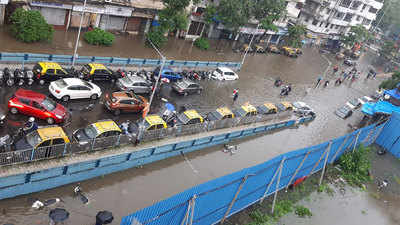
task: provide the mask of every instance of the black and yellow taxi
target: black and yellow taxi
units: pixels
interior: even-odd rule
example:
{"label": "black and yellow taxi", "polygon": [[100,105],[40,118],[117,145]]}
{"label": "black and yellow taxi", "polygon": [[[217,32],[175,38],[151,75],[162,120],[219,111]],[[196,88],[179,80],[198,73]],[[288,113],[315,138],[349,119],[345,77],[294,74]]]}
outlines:
{"label": "black and yellow taxi", "polygon": [[33,72],[35,78],[40,84],[44,84],[46,82],[54,81],[59,79],[72,77],[74,76],[71,70],[66,69],[62,67],[57,63],[53,62],[38,62],[33,68],[32,72]]}
{"label": "black and yellow taxi", "polygon": [[294,58],[298,57],[298,55],[296,51],[296,50],[293,49],[287,46],[283,46],[282,49],[285,55],[290,57],[294,57]]}
{"label": "black and yellow taxi", "polygon": [[144,124],[145,130],[154,130],[163,129],[167,128],[167,125],[165,121],[158,115],[147,115],[144,119]]}
{"label": "black and yellow taxi", "polygon": [[242,105],[239,109],[234,110],[233,112],[236,118],[237,117],[244,117],[253,116],[257,115],[257,108],[250,104],[244,104],[246,105]]}
{"label": "black and yellow taxi", "polygon": [[100,139],[106,140],[107,137],[110,137],[117,136],[122,133],[122,132],[118,125],[112,120],[102,120],[89,125],[85,128],[82,128],[77,130],[73,132],[73,137],[75,140],[79,145],[83,145],[87,144],[92,141],[90,140],[96,139],[96,142],[102,140]]}
{"label": "black and yellow taxi", "polygon": [[225,107],[221,107],[217,109],[216,110],[211,112],[207,114],[206,119],[210,121],[214,121],[226,119],[230,118],[234,118],[235,116],[231,110],[229,108]]}
{"label": "black and yellow taxi", "polygon": [[290,102],[284,101],[276,104],[275,105],[278,110],[278,112],[288,111],[292,111],[293,110],[293,106]]}
{"label": "black and yellow taxi", "polygon": [[115,72],[111,70],[102,64],[96,63],[90,63],[83,66],[80,73],[80,77],[87,80],[94,81],[115,81],[120,78],[124,75],[123,73],[119,71]]}
{"label": "black and yellow taxi", "polygon": [[265,103],[259,106],[257,106],[257,112],[261,114],[276,114],[278,111],[277,107],[274,104],[270,103]]}
{"label": "black and yellow taxi", "polygon": [[[17,150],[37,149],[40,148],[50,148],[55,146],[69,143],[70,141],[68,137],[62,128],[58,126],[49,126],[45,127],[41,127],[36,130],[29,133],[22,138],[16,141],[14,145],[16,151]],[[46,152],[46,157],[48,157],[47,154]]]}
{"label": "black and yellow taxi", "polygon": [[176,124],[177,126],[195,124],[202,123],[204,122],[204,118],[195,110],[186,110],[178,115],[177,118],[177,122]]}

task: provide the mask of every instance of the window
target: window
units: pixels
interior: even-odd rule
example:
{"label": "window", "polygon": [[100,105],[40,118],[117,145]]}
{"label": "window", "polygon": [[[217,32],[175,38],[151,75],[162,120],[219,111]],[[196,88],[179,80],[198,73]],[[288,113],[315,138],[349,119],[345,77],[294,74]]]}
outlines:
{"label": "window", "polygon": [[158,124],[157,127],[157,129],[163,129],[164,127],[164,125],[162,124]]}
{"label": "window", "polygon": [[79,86],[79,90],[88,91],[91,89],[85,86]]}
{"label": "window", "polygon": [[327,23],[325,27],[325,28],[329,28],[327,27],[331,24]]}
{"label": "window", "polygon": [[73,91],[78,90],[79,90],[79,87],[77,86],[71,86],[67,88],[69,89],[67,90],[75,90]]}
{"label": "window", "polygon": [[[302,9],[303,7],[303,3],[298,2],[295,7],[298,9]],[[286,1],[286,5],[288,2],[289,1]]]}
{"label": "window", "polygon": [[29,105],[30,105],[30,100],[21,98],[19,98],[19,101],[24,104]]}
{"label": "window", "polygon": [[339,19],[343,18],[344,14],[345,13],[339,12],[338,11],[335,17]]}
{"label": "window", "polygon": [[53,139],[53,145],[60,145],[65,143],[63,138],[55,138],[57,139]]}
{"label": "window", "polygon": [[43,142],[39,145],[37,146],[40,147],[46,147],[50,146],[50,144],[51,140],[47,140]]}
{"label": "window", "polygon": [[335,29],[339,29],[341,27],[338,25],[337,24]]}
{"label": "window", "polygon": [[66,73],[62,70],[58,69],[57,72],[58,75],[66,75]]}
{"label": "window", "polygon": [[370,25],[371,21],[371,20],[364,18],[362,24],[364,25],[368,25],[366,26]]}
{"label": "window", "polygon": [[370,7],[369,10],[370,13],[374,13],[375,14],[378,10],[376,8]]}
{"label": "window", "polygon": [[196,84],[192,84],[188,87],[191,88],[197,88],[197,85]]}
{"label": "window", "polygon": [[363,11],[366,7],[368,5],[364,4],[361,10],[362,13]]}
{"label": "window", "polygon": [[199,7],[198,8],[197,6],[196,13],[200,14],[204,14],[203,13],[205,10],[205,8]]}
{"label": "window", "polygon": [[312,25],[316,26],[318,24],[318,20],[314,19],[312,23]]}
{"label": "window", "polygon": [[306,16],[304,20],[304,22],[308,23],[308,22],[310,19],[310,17]]}
{"label": "window", "polygon": [[55,74],[55,69],[47,69],[46,73],[53,74]]}
{"label": "window", "polygon": [[340,6],[348,8],[349,6],[350,8],[350,5],[352,1],[353,0],[342,0],[342,3],[341,1]]}
{"label": "window", "polygon": [[121,99],[120,104],[130,104],[133,102],[130,100],[122,100]]}
{"label": "window", "polygon": [[361,1],[354,1],[351,7],[351,9],[356,10],[359,8],[362,3]]}
{"label": "window", "polygon": [[330,28],[333,29],[335,25],[333,23],[332,25],[331,23]]}
{"label": "window", "polygon": [[320,22],[319,26],[320,28],[323,24],[323,22]]}
{"label": "window", "polygon": [[353,14],[348,13],[348,15],[347,13],[344,19],[344,21],[349,22],[352,20]]}
{"label": "window", "polygon": [[361,16],[357,16],[356,20],[359,21],[361,21],[362,16],[361,18]]}
{"label": "window", "polygon": [[32,105],[33,107],[39,109],[40,110],[44,110],[44,108],[38,103],[34,101],[33,100]]}

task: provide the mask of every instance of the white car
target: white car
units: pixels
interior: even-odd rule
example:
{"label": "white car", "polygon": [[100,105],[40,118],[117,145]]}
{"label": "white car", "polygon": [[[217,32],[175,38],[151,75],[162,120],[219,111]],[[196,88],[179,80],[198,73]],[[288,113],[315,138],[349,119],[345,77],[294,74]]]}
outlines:
{"label": "white car", "polygon": [[100,88],[96,85],[90,82],[82,80],[78,78],[64,78],[66,79],[61,79],[51,82],[49,86],[49,90],[52,95],[58,99],[61,99],[66,102],[71,99],[76,99],[89,98],[95,100],[100,97],[102,93]]}
{"label": "white car", "polygon": [[349,108],[353,110],[358,108],[362,105],[361,104],[357,98],[351,100],[347,102],[346,103],[346,104]]}
{"label": "white car", "polygon": [[371,97],[367,96],[363,96],[363,97],[358,98],[358,101],[363,105],[368,102],[373,102],[373,99]]}
{"label": "white car", "polygon": [[313,109],[305,103],[299,101],[297,102],[292,103],[293,107],[293,112],[297,114],[298,115],[302,116],[313,115],[315,114]]}
{"label": "white car", "polygon": [[219,67],[211,74],[211,78],[213,79],[220,80],[235,80],[239,79],[239,77],[235,72],[230,69],[226,67]]}

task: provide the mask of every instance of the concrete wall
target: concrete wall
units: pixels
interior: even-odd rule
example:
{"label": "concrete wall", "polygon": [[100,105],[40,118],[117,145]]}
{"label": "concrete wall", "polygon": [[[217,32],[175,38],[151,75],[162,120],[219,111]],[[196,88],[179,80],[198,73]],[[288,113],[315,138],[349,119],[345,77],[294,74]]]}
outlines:
{"label": "concrete wall", "polygon": [[144,149],[137,151],[122,154],[79,163],[67,165],[40,171],[32,172],[5,177],[0,177],[0,199],[10,198],[21,195],[37,192],[88,179],[146,164],[178,155],[182,153],[186,153],[216,145],[226,143],[232,140],[287,127],[294,126],[296,123],[301,124],[314,118],[303,118],[297,121],[293,120],[285,121],[271,125],[265,125],[257,127],[244,129],[239,131],[231,132],[197,139]]}
{"label": "concrete wall", "polygon": [[0,4],[0,26],[4,24],[5,12],[5,6],[7,5],[4,5]]}

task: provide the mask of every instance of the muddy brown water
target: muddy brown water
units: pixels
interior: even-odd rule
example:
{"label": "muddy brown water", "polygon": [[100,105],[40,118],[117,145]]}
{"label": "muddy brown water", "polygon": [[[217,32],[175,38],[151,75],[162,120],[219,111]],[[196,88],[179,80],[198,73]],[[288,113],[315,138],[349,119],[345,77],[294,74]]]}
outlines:
{"label": "muddy brown water", "polygon": [[[119,224],[121,217],[201,183],[265,161],[282,153],[322,142],[348,132],[347,123],[353,123],[361,119],[361,113],[357,112],[352,117],[345,121],[336,117],[332,112],[351,98],[373,93],[379,82],[371,80],[365,81],[360,79],[353,84],[347,82],[339,87],[312,88],[316,79],[328,64],[321,57],[316,49],[304,49],[304,55],[297,59],[293,59],[280,55],[248,55],[244,68],[239,72],[240,80],[231,82],[201,81],[206,90],[202,94],[184,97],[173,94],[167,86],[162,94],[176,104],[189,106],[204,112],[223,105],[236,107],[247,102],[258,104],[269,102],[303,100],[317,111],[317,120],[298,129],[289,129],[266,135],[258,136],[238,141],[239,150],[235,155],[224,154],[219,146],[188,154],[186,158],[180,156],[147,165],[142,168],[135,168],[82,182],[81,186],[90,199],[89,205],[82,205],[72,194],[74,184],[42,192],[0,201],[0,222],[10,222],[16,224],[48,224],[47,217],[49,209],[38,211],[31,209],[29,200],[33,198],[45,199],[57,197],[64,201],[57,206],[64,207],[71,212],[70,224],[87,224],[94,223],[94,217],[97,211],[106,210],[113,211],[115,218],[114,224]],[[151,50],[138,45],[141,41],[139,37],[118,36],[115,45],[110,48],[90,46],[81,41],[83,55],[97,55],[127,57],[157,57]],[[1,41],[5,40],[9,45],[0,45],[0,51],[49,53],[51,47],[55,54],[70,54],[69,42],[73,41],[74,32],[56,32],[57,42],[32,45],[17,43],[3,32],[0,36]],[[225,47],[226,54],[217,54],[211,50],[203,52],[191,47],[191,43],[180,40],[170,39],[175,45],[170,44],[163,51],[167,56],[179,59],[202,60],[219,60],[236,61],[240,60],[240,54],[231,52],[231,47]],[[128,114],[115,118],[105,110],[101,103],[95,102],[94,111],[82,112],[78,108],[88,105],[89,101],[76,101],[68,104],[68,108],[76,111],[72,124],[66,128],[68,132],[103,118],[112,118],[118,122],[128,119],[133,120],[139,116]],[[280,89],[273,87],[273,80],[279,75],[285,82],[294,84],[293,93],[287,98],[278,98]],[[3,109],[9,96],[15,89],[1,88],[0,104]],[[26,121],[26,117],[18,116],[9,118],[8,126]],[[239,88],[239,99],[234,105],[232,101],[232,88]],[[47,93],[46,87],[35,87],[32,89]],[[361,58],[362,64],[368,64],[369,56]],[[156,111],[160,102],[156,102],[152,110]],[[112,89],[106,84],[99,84],[105,89]]]}

